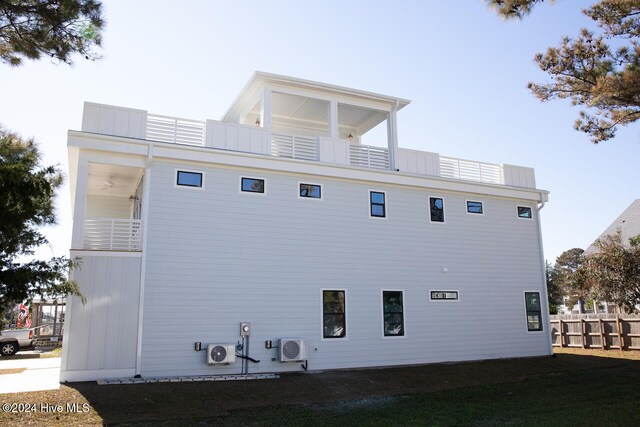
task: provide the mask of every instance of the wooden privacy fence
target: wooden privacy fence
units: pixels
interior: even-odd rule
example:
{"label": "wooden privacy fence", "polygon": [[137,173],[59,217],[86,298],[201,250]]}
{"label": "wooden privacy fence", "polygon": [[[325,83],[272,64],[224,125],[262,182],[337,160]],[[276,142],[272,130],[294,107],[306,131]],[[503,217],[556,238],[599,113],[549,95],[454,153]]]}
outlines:
{"label": "wooden privacy fence", "polygon": [[552,342],[552,346],[563,347],[598,348],[603,349],[640,350],[640,318],[624,318],[599,318],[591,319],[587,318],[575,319],[550,319]]}

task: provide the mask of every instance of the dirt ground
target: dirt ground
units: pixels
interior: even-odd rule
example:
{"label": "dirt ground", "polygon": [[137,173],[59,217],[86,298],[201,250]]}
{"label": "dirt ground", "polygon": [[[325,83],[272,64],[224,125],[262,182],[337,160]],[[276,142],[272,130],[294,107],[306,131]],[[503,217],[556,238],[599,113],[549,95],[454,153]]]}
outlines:
{"label": "dirt ground", "polygon": [[[66,409],[57,413],[45,413],[41,410],[24,413],[0,413],[0,424],[40,425],[145,423],[150,422],[219,417],[238,410],[286,404],[315,404],[421,393],[487,384],[525,381],[532,377],[584,370],[612,368],[640,362],[640,352],[607,352],[560,349],[555,356],[523,359],[507,359],[465,363],[425,365],[397,368],[346,370],[282,375],[279,379],[243,381],[139,384],[135,385],[98,385],[94,382],[63,384],[59,390],[7,395],[1,395],[2,403],[45,403],[53,408],[61,405]],[[70,412],[67,404],[77,404]]]}

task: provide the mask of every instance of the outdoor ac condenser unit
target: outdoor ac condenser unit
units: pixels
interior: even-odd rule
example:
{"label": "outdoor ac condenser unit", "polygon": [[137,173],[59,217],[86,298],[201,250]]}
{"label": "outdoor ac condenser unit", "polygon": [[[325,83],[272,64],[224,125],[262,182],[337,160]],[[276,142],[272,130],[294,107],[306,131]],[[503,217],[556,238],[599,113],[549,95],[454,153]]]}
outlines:
{"label": "outdoor ac condenser unit", "polygon": [[207,348],[207,363],[210,365],[226,364],[230,364],[235,362],[235,344],[209,344]]}
{"label": "outdoor ac condenser unit", "polygon": [[281,338],[279,342],[279,348],[280,362],[288,362],[303,361],[307,360],[306,347],[304,340],[295,338]]}

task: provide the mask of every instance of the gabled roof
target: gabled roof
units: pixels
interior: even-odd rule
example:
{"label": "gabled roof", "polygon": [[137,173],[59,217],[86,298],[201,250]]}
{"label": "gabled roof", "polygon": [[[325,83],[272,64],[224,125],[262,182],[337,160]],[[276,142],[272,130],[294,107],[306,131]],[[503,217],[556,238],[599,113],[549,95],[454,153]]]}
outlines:
{"label": "gabled roof", "polygon": [[[629,238],[634,237],[640,234],[640,199],[637,199],[629,205],[629,206],[619,217],[615,219],[613,223],[599,236],[597,240],[601,239],[608,235],[614,235],[618,229],[621,231],[622,243],[628,246]],[[592,253],[597,251],[594,241],[586,250],[585,253]]]}

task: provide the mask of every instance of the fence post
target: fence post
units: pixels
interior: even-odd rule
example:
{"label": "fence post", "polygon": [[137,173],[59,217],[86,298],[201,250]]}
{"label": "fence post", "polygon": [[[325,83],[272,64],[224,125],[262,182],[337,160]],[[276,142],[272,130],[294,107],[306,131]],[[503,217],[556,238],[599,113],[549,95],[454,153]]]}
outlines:
{"label": "fence post", "polygon": [[601,343],[601,347],[604,351],[606,349],[605,342],[605,341],[604,322],[602,318],[599,319],[600,329]]}
{"label": "fence post", "polygon": [[559,341],[561,349],[563,347],[564,347],[563,327],[563,323],[561,318],[558,319],[559,325]]}
{"label": "fence post", "polygon": [[618,333],[619,347],[622,352],[624,349],[624,344],[622,330],[622,320],[618,314],[617,319],[617,331]]}
{"label": "fence post", "polygon": [[582,318],[580,323],[581,325],[582,344],[582,348],[586,348],[586,339],[585,324],[585,320]]}

